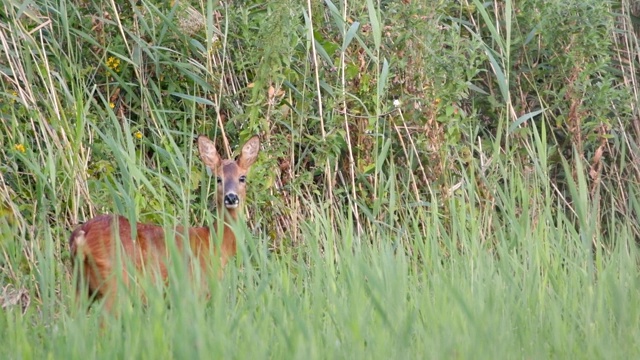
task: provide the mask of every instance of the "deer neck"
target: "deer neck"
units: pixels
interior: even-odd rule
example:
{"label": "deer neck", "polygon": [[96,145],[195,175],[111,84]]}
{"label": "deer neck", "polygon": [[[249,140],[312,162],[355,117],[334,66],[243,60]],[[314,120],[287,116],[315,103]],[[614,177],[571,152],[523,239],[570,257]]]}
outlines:
{"label": "deer neck", "polygon": [[228,209],[221,205],[218,209],[218,221],[223,220],[223,222],[217,222],[214,228],[220,230],[217,225],[219,224],[223,226],[220,232],[216,231],[217,233],[221,233],[223,236],[221,246],[223,262],[226,262],[226,257],[235,255],[237,251],[236,238],[234,230],[234,226],[238,221],[240,209]]}
{"label": "deer neck", "polygon": [[225,224],[235,224],[238,220],[238,213],[239,209],[238,208],[234,209],[228,209],[224,207],[221,207],[221,209],[218,213],[220,217],[221,214],[225,222]]}

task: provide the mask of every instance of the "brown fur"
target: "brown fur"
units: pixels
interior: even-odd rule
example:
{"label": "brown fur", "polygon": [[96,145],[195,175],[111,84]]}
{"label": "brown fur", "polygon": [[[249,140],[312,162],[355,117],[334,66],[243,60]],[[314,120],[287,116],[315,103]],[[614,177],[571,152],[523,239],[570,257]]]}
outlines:
{"label": "brown fur", "polygon": [[[81,225],[72,232],[69,241],[70,251],[75,264],[81,266],[82,275],[90,294],[98,298],[106,297],[105,307],[110,310],[116,298],[117,276],[120,271],[125,285],[128,286],[131,280],[140,275],[149,276],[153,279],[158,275],[165,283],[167,279],[167,267],[169,260],[165,231],[162,226],[139,223],[135,223],[135,238],[132,237],[132,225],[125,216],[105,214],[96,217]],[[231,257],[237,252],[236,237],[231,226],[238,218],[238,213],[245,198],[246,184],[239,179],[245,176],[256,158],[259,150],[259,139],[255,136],[244,145],[238,160],[221,160],[212,142],[204,136],[199,136],[198,141],[200,157],[215,177],[222,180],[217,192],[218,216],[224,219],[223,237],[220,247],[220,263],[223,268]],[[208,227],[192,227],[187,229],[188,241],[184,241],[185,228],[181,227],[174,229],[175,246],[180,253],[184,252],[184,244],[188,245],[202,271],[207,272],[213,264],[210,255],[214,253],[212,236],[217,236],[214,223],[213,235]],[[240,204],[227,207],[224,200],[228,195],[237,195]],[[135,269],[135,273],[129,273],[128,262]],[[120,260],[116,246],[120,246]]]}

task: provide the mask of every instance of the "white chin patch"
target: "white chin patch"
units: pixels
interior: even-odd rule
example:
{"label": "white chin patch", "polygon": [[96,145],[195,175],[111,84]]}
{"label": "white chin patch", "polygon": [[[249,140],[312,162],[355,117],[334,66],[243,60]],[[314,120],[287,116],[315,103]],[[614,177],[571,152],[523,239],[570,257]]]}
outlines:
{"label": "white chin patch", "polygon": [[225,204],[225,207],[228,209],[235,209],[240,205],[238,204]]}

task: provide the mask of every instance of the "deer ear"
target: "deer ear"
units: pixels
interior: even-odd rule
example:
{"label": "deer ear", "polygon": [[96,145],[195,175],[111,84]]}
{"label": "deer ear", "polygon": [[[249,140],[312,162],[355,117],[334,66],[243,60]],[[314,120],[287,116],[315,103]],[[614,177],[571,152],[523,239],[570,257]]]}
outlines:
{"label": "deer ear", "polygon": [[221,163],[221,159],[215,147],[215,144],[204,135],[200,135],[197,139],[199,155],[204,164],[208,167],[213,171],[219,167]]}
{"label": "deer ear", "polygon": [[239,158],[237,162],[240,167],[244,169],[248,169],[256,160],[259,152],[260,146],[260,138],[256,135],[251,138],[243,145],[241,153]]}

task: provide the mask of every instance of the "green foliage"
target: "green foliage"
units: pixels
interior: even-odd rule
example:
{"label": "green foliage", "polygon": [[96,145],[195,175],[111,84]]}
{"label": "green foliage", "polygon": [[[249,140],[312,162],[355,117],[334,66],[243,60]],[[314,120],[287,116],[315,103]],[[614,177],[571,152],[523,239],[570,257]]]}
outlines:
{"label": "green foliage", "polygon": [[[637,305],[638,171],[637,47],[625,4],[599,0],[470,2],[446,1],[233,1],[70,1],[37,0],[26,5],[13,1],[2,4],[0,67],[0,334],[0,357],[169,357],[440,358],[561,357],[635,358],[639,309]],[[103,318],[99,303],[86,313],[73,294],[67,239],[73,227],[99,213],[118,213],[137,220],[174,226],[208,224],[212,183],[197,156],[193,140],[198,133],[212,136],[224,155],[237,154],[238,146],[255,133],[261,136],[263,150],[250,175],[246,210],[249,220],[240,254],[221,279],[209,273],[207,298],[177,264],[168,288],[143,283],[145,304],[138,289],[123,289],[120,318]]]}

